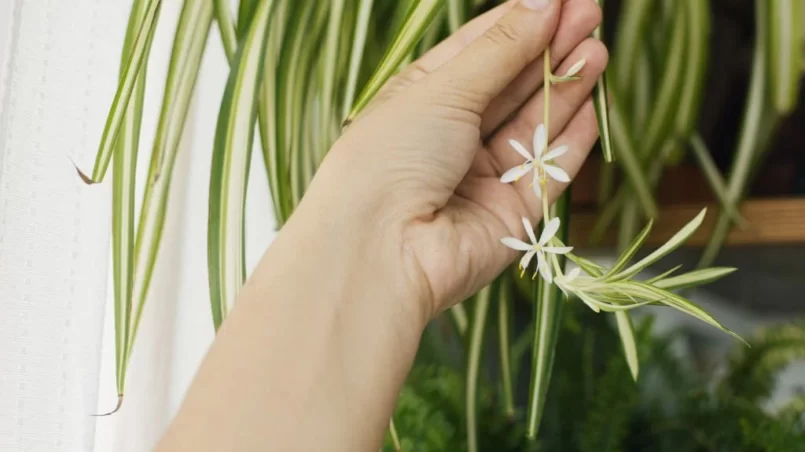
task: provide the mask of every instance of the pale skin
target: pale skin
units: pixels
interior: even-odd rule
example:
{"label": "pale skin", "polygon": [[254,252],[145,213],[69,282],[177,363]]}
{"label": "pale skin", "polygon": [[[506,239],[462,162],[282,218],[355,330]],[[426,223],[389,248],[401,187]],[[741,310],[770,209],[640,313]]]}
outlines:
{"label": "pale skin", "polygon": [[[602,14],[593,0],[517,0],[502,5],[471,22],[393,78],[333,146],[299,206],[249,278],[203,362],[178,413],[155,450],[162,451],[377,451],[382,443],[399,390],[409,372],[424,328],[433,317],[488,284],[518,256],[500,243],[500,237],[525,237],[520,217],[526,216],[536,225],[541,217],[541,205],[524,179],[512,184],[500,183],[501,172],[523,162],[507,143],[510,138],[529,144],[536,125],[543,123],[543,53],[549,44],[553,73],[562,74],[580,59],[587,59],[579,81],[554,85],[551,90],[549,146],[569,145],[570,150],[555,162],[574,177],[597,139],[597,125],[590,94],[608,59],[604,45],[588,37],[599,22]],[[566,184],[550,181],[546,191],[551,202],[564,190]]]}

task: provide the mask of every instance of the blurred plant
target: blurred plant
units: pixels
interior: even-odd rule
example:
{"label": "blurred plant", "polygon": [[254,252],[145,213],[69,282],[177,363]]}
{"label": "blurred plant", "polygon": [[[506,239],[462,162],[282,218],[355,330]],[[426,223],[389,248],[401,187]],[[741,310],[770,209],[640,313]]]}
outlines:
{"label": "blurred plant", "polygon": [[[537,442],[523,441],[524,413],[518,408],[513,417],[507,413],[491,368],[484,369],[479,395],[479,423],[484,426],[479,439],[479,450],[512,451],[666,451],[795,452],[805,450],[805,404],[800,396],[776,409],[762,407],[774,389],[776,375],[788,365],[805,357],[805,324],[793,323],[760,331],[752,340],[754,348],[739,347],[723,369],[707,372],[697,371],[694,362],[678,351],[686,339],[679,331],[660,336],[653,333],[651,316],[636,324],[637,350],[644,364],[641,382],[631,382],[628,366],[617,352],[618,332],[613,325],[578,305],[568,307],[559,330],[560,344],[556,352],[563,357],[555,362],[556,382],[546,403],[546,414]],[[402,391],[394,416],[401,434],[401,448],[396,450],[388,437],[383,451],[469,451],[463,423],[462,390],[464,383],[459,368],[422,359],[415,367]]]}
{"label": "blurred plant", "polygon": [[[208,271],[213,324],[217,330],[229,311],[245,278],[244,204],[256,127],[278,227],[288,220],[332,142],[397,70],[493,3],[476,0],[240,0],[234,17],[227,0],[184,0],[179,18],[139,221],[135,229],[134,193],[140,119],[150,45],[158,19],[161,0],[134,0],[125,41],[119,88],[114,97],[92,174],[79,173],[86,183],[100,183],[113,160],[113,240],[118,408],[123,400],[126,372],[160,245],[173,170],[197,75],[213,20],[216,24],[231,68],[218,116],[210,182],[208,234]],[[530,346],[532,368],[527,423],[503,428],[535,437],[543,416],[548,423],[556,413],[544,411],[556,353],[566,354],[559,340],[565,299],[579,299],[594,311],[613,311],[629,374],[637,379],[639,350],[635,329],[627,310],[647,304],[665,304],[723,329],[711,316],[671,290],[703,284],[728,274],[732,269],[705,269],[674,276],[669,273],[645,282],[632,280],[644,269],[681,245],[701,223],[704,211],[664,245],[636,263],[628,265],[651,230],[636,231],[641,212],[650,220],[659,212],[653,194],[664,167],[676,163],[689,142],[723,208],[702,263],[711,263],[733,223],[741,221],[737,205],[781,115],[791,111],[797,98],[797,82],[801,73],[801,1],[757,0],[755,55],[745,115],[732,170],[726,180],[720,176],[696,130],[704,82],[708,72],[708,36],[712,21],[709,2],[697,0],[663,1],[659,10],[646,0],[623,1],[608,90],[606,76],[598,81],[594,95],[604,160],[618,165],[603,165],[601,232],[619,215],[620,258],[609,270],[571,253],[567,243],[570,218],[569,190],[551,207],[543,200],[543,233],[540,241],[527,224],[532,244],[515,244],[536,257],[543,276],[530,285],[534,316],[529,337],[511,342],[509,324],[515,291],[525,283],[507,275],[448,313],[466,353],[461,426],[450,424],[467,439],[468,451],[478,450],[483,438],[478,429],[486,406],[480,376],[490,306],[498,304],[498,340],[504,408],[509,423],[515,418],[514,383],[520,357]],[[568,175],[550,162],[560,150],[550,153],[543,138],[532,143],[533,155],[520,144],[527,164],[519,170],[532,169],[535,188],[542,193],[548,176],[562,180]],[[400,404],[428,416],[442,407],[438,396],[426,392],[420,403]],[[546,99],[552,83],[572,83],[582,62],[572,72],[556,77],[546,65]],[[413,434],[392,424],[403,448]],[[580,267],[565,274],[565,257]],[[611,381],[618,381],[620,369],[613,363]],[[623,185],[615,187],[616,171],[623,172]],[[649,28],[650,10],[658,15]]]}

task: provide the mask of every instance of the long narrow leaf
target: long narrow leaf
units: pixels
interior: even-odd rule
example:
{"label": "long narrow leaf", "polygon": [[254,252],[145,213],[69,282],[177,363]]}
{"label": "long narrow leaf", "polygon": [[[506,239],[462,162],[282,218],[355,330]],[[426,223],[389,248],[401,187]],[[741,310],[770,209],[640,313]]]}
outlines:
{"label": "long narrow leaf", "polygon": [[[709,56],[709,39],[711,24],[710,2],[697,0],[685,0],[683,4],[687,23],[685,65],[680,88],[676,99],[678,103],[676,109],[676,133],[678,137],[683,138],[689,137],[697,123],[708,66]],[[678,160],[682,153],[672,158]]]}
{"label": "long narrow leaf", "polygon": [[639,158],[620,109],[618,97],[613,95],[613,102],[611,103],[610,120],[611,131],[616,155],[633,190],[637,195],[640,204],[647,217],[652,218],[657,217],[658,209],[651,192],[651,187],[646,177]]}
{"label": "long narrow leaf", "polygon": [[664,290],[678,290],[695,287],[713,282],[726,276],[736,271],[736,268],[726,268],[716,267],[689,272],[675,277],[660,279],[650,284]]}
{"label": "long narrow leaf", "polygon": [[613,66],[615,77],[615,85],[618,91],[624,93],[628,93],[634,73],[636,58],[640,53],[639,47],[643,41],[644,31],[649,22],[651,8],[654,2],[650,0],[631,0],[624,3],[623,15],[619,25],[616,39]]}
{"label": "long narrow leaf", "polygon": [[801,0],[767,0],[769,26],[767,28],[769,34],[768,39],[769,50],[768,54],[769,72],[769,81],[773,102],[777,112],[784,115],[790,113],[796,106],[799,95],[799,88],[802,71],[800,64],[803,57],[802,38],[804,25],[800,23],[801,17],[800,9],[805,8]]}
{"label": "long narrow leaf", "polygon": [[[684,1],[677,1],[675,8],[672,33],[666,60],[664,66],[663,74],[659,84],[657,97],[652,108],[644,137],[639,142],[640,151],[641,155],[650,155],[656,152],[672,131],[674,122],[673,112],[679,101],[678,95],[683,79],[684,70],[685,40],[686,33],[688,29],[687,20],[684,13]],[[688,1],[700,1],[698,0],[684,0]]]}
{"label": "long narrow leaf", "polygon": [[239,4],[237,20],[237,26],[236,30],[238,39],[242,39],[247,33],[250,22],[255,13],[259,0],[240,0]]}
{"label": "long narrow leaf", "polygon": [[114,146],[112,220],[112,241],[115,317],[117,376],[117,388],[119,397],[123,396],[127,371],[129,344],[131,339],[132,285],[134,271],[135,177],[145,90],[147,62],[155,27],[145,27],[145,22],[152,13],[151,20],[155,22],[159,9],[159,3],[146,5],[138,1],[131,12],[121,64],[122,83],[125,83],[129,62],[137,50],[137,46],[144,29],[148,33],[132,91],[130,100],[126,102]]}
{"label": "long narrow leaf", "polygon": [[213,18],[213,6],[209,0],[185,0],[177,26],[160,116],[151,156],[151,160],[137,232],[135,248],[135,266],[132,302],[136,305],[131,331],[129,355],[136,338],[161,240],[174,166],[191,99]]}
{"label": "long narrow leaf", "polygon": [[320,98],[321,106],[320,110],[319,135],[324,137],[320,147],[316,150],[318,159],[321,159],[331,143],[331,138],[327,132],[330,121],[334,113],[333,101],[334,97],[336,78],[337,63],[341,54],[339,43],[345,0],[330,0],[329,5],[329,17],[323,57],[324,61],[321,83]]}
{"label": "long narrow leaf", "polygon": [[[530,438],[536,437],[542,417],[547,393],[551,378],[553,362],[558,339],[558,333],[562,317],[562,304],[564,295],[557,285],[546,283],[543,278],[539,278],[537,284],[534,284],[534,331],[532,350],[532,368],[530,382],[526,435]],[[561,227],[555,236],[558,241],[566,242],[568,237],[570,214],[570,189],[567,189],[560,197],[551,208],[550,214],[551,218],[561,218]],[[564,267],[564,258],[560,258],[560,266]]]}
{"label": "long narrow leaf", "polygon": [[[748,183],[752,166],[758,162],[778,118],[773,109],[767,107],[768,103],[765,94],[767,83],[767,57],[768,11],[765,0],[756,0],[755,7],[755,46],[750,84],[739,139],[727,185],[727,200],[737,203],[743,195]],[[720,213],[699,263],[700,268],[709,267],[717,256],[730,230],[731,222],[730,217],[725,213]]]}
{"label": "long narrow leaf", "polygon": [[617,326],[623,349],[632,377],[636,382],[639,372],[639,363],[634,328],[630,315],[625,311],[615,313]]}
{"label": "long narrow leaf", "polygon": [[210,192],[208,236],[208,264],[210,288],[210,299],[214,325],[217,329],[221,324],[229,308],[233,304],[245,277],[243,250],[243,213],[257,102],[267,40],[269,18],[274,5],[273,0],[261,0],[247,34],[237,53],[222,101],[214,145]]}
{"label": "long narrow leaf", "polygon": [[465,8],[465,4],[464,0],[447,0],[448,23],[451,34],[455,32],[465,23],[467,13]]}
{"label": "long narrow leaf", "polygon": [[354,101],[361,65],[363,61],[364,51],[366,45],[367,33],[372,10],[373,0],[359,0],[358,12],[350,59],[346,91],[343,104],[343,108],[342,119],[347,117]]}
{"label": "long narrow leaf", "polygon": [[[211,0],[214,4],[216,19],[225,53],[231,62],[234,58],[238,48],[238,43],[237,32],[229,8],[230,0]],[[240,22],[246,22],[245,19]]]}
{"label": "long narrow leaf", "polygon": [[508,278],[504,277],[500,280],[499,288],[498,311],[498,340],[501,376],[503,391],[503,401],[504,413],[510,420],[514,419],[515,413],[512,378],[512,368],[510,354],[511,345],[510,342],[510,315],[511,299],[510,286]]}
{"label": "long narrow leaf", "polygon": [[625,270],[612,277],[615,279],[623,279],[630,278],[657,261],[683,244],[698,228],[701,224],[706,214],[706,209],[702,209],[702,211],[692,220],[682,228],[670,239],[660,247],[648,255]]}
{"label": "long narrow leaf", "polygon": [[713,192],[718,200],[723,211],[728,214],[731,220],[742,227],[746,225],[746,221],[739,213],[736,203],[728,198],[727,187],[720,172],[716,166],[706,145],[700,135],[697,133],[691,137],[690,142],[691,148],[695,157]]}
{"label": "long narrow leaf", "polygon": [[634,239],[632,243],[622,251],[618,259],[608,272],[609,275],[614,275],[624,268],[640,248],[652,230],[653,220],[650,220],[638,236]]}
{"label": "long narrow leaf", "polygon": [[479,378],[483,347],[484,334],[487,322],[489,306],[494,288],[494,284],[483,288],[475,297],[474,310],[470,334],[468,352],[467,373],[465,389],[466,403],[467,441],[467,451],[472,452],[478,452],[478,398]]}
{"label": "long narrow leaf", "polygon": [[145,6],[145,11],[130,48],[126,64],[122,70],[122,75],[105,124],[96,158],[91,176],[88,177],[79,171],[81,178],[88,184],[98,183],[102,181],[111,160],[115,144],[140,72],[141,67],[147,58],[147,54],[155,32],[161,6],[161,0],[140,0],[135,3],[135,10]]}
{"label": "long narrow leaf", "polygon": [[363,109],[398,68],[400,64],[411,51],[428,28],[439,9],[443,4],[445,0],[415,0],[410,8],[403,26],[395,37],[375,71],[361,93],[346,120],[347,123],[354,119],[357,114]]}
{"label": "long narrow leaf", "polygon": [[[612,142],[610,130],[609,113],[609,105],[608,92],[606,78],[606,73],[603,73],[597,81],[593,93],[593,97],[599,131],[600,142],[605,162],[610,163],[614,161],[614,154],[612,148]],[[602,29],[603,25],[599,25],[593,33],[593,37],[602,41]],[[603,8],[603,0],[596,0],[600,7]]]}

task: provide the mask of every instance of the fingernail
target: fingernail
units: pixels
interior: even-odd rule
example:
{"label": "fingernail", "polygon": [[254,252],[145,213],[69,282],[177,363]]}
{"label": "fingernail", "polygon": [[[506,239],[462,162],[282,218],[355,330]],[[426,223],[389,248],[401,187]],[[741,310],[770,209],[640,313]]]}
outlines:
{"label": "fingernail", "polygon": [[534,10],[541,10],[547,8],[550,4],[552,0],[523,0],[522,3],[525,7]]}

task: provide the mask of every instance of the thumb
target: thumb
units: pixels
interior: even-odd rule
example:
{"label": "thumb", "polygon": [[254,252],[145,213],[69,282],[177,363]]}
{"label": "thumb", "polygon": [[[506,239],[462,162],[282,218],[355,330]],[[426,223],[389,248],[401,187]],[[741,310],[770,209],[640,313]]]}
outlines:
{"label": "thumb", "polygon": [[447,93],[458,91],[460,95],[450,96],[450,101],[462,104],[455,106],[481,114],[487,106],[525,67],[539,56],[549,44],[556,30],[560,14],[560,0],[521,0],[513,8],[484,33],[463,50],[455,57],[431,75],[429,85],[437,90],[448,88]]}

